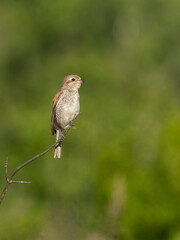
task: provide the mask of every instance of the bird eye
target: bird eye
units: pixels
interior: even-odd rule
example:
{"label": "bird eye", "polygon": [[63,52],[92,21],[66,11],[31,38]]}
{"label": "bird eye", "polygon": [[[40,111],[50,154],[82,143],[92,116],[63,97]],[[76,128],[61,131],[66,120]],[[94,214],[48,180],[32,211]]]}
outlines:
{"label": "bird eye", "polygon": [[72,81],[75,81],[75,78],[72,78]]}

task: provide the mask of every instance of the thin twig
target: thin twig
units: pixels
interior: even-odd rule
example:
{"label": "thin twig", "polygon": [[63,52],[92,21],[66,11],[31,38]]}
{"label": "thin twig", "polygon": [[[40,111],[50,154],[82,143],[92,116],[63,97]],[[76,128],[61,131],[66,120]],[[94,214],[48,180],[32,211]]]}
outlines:
{"label": "thin twig", "polygon": [[29,164],[35,160],[46,154],[48,152],[53,148],[55,147],[57,143],[62,144],[64,138],[73,124],[73,122],[70,127],[69,127],[65,130],[63,135],[59,141],[51,145],[48,149],[41,153],[28,160],[22,164],[17,167],[12,173],[10,177],[8,177],[8,157],[6,158],[5,165],[5,170],[6,184],[3,190],[1,195],[0,196],[0,206],[1,204],[10,185],[10,184],[15,183],[17,183],[28,184],[32,182],[22,181],[14,181],[13,178],[21,169]]}
{"label": "thin twig", "polygon": [[5,174],[6,180],[8,183],[9,178],[8,180],[8,167],[7,169],[8,163],[8,157],[6,157],[5,166]]}

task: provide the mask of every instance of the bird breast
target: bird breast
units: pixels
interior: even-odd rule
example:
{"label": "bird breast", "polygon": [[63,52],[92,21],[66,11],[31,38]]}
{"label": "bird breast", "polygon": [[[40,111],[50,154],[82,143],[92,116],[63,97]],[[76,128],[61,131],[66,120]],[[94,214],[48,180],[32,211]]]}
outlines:
{"label": "bird breast", "polygon": [[79,96],[78,91],[76,92],[71,92],[64,90],[61,95],[57,103],[56,108],[56,120],[59,127],[63,129],[69,126],[69,123],[75,119],[79,113],[80,107],[79,100]]}

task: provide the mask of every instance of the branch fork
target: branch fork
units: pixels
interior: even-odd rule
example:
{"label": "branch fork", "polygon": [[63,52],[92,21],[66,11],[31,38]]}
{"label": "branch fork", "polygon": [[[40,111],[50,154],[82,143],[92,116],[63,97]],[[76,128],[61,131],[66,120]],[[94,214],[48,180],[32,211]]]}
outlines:
{"label": "branch fork", "polygon": [[8,157],[6,157],[5,164],[5,172],[6,184],[3,190],[1,195],[0,196],[0,206],[2,202],[8,189],[11,183],[29,184],[33,182],[23,181],[14,181],[13,178],[16,174],[18,172],[24,167],[26,166],[35,160],[46,154],[48,152],[58,144],[60,144],[61,145],[66,135],[70,129],[73,125],[74,120],[70,125],[64,132],[63,136],[57,141],[47,149],[43,152],[39,154],[38,154],[17,167],[15,169],[10,176],[9,178],[8,173]]}
{"label": "branch fork", "polygon": [[16,183],[29,184],[33,182],[25,181],[14,181],[8,177],[8,157],[6,157],[5,166],[5,174],[6,180],[8,184]]}

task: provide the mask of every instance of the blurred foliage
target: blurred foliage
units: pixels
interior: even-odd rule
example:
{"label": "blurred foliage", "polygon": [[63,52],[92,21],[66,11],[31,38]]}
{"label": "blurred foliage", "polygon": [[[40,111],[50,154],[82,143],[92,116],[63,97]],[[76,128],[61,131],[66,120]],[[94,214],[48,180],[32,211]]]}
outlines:
{"label": "blurred foliage", "polygon": [[180,1],[176,0],[139,0],[135,1],[129,0],[76,0],[72,1],[62,0],[47,1],[43,0],[22,1],[2,0],[0,11],[0,72],[1,110],[0,153],[1,157],[0,168],[0,190],[5,185],[4,166],[5,157],[9,155],[9,171],[26,160],[49,147],[56,140],[51,136],[50,127],[51,103],[54,96],[60,88],[64,76],[74,73],[83,77],[86,81],[80,90],[81,100],[81,114],[76,121],[77,130],[71,130],[64,142],[61,160],[54,160],[52,151],[23,170],[16,178],[22,180],[30,180],[34,183],[30,185],[13,185],[9,190],[0,209],[0,240],[36,239],[44,231],[45,239],[80,240],[111,240],[115,239],[134,240],[180,240],[180,111],[179,107],[180,79],[180,40]]}

